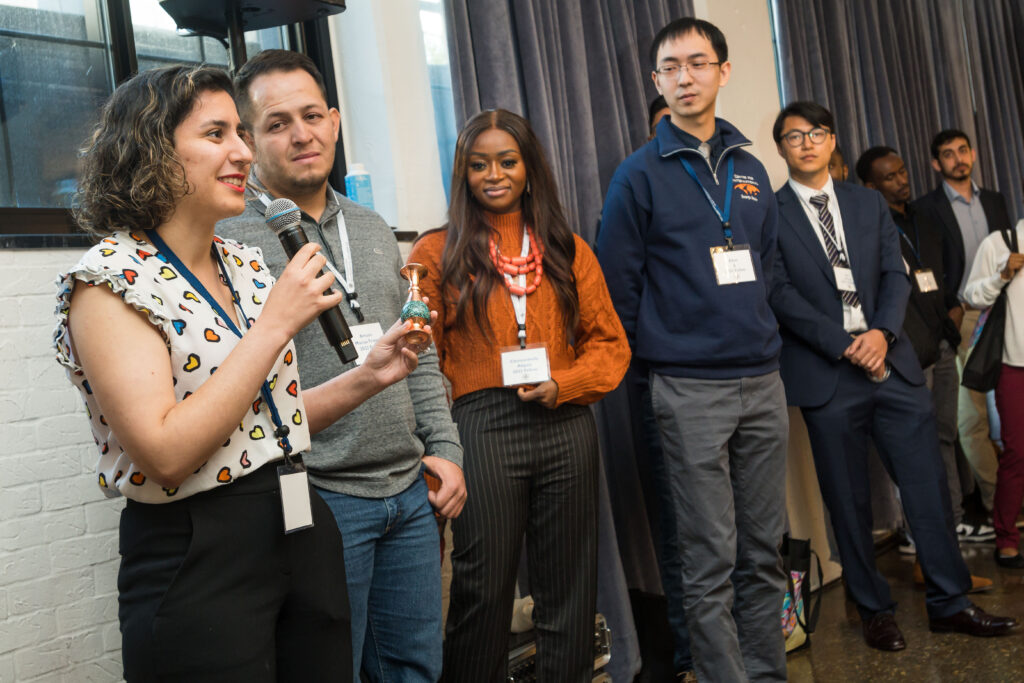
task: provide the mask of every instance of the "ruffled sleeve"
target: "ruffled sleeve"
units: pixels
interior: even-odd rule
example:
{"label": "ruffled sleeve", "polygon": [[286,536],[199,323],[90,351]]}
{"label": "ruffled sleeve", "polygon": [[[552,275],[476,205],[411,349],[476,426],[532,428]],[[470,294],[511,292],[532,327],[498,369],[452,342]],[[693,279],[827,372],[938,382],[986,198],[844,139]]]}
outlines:
{"label": "ruffled sleeve", "polygon": [[73,371],[81,371],[73,356],[68,329],[68,318],[71,296],[77,283],[81,283],[85,286],[106,286],[127,304],[146,315],[150,323],[160,331],[167,346],[174,327],[169,305],[150,284],[149,279],[160,276],[162,265],[151,266],[146,260],[158,258],[147,244],[126,233],[114,233],[92,248],[67,272],[59,275],[56,283],[57,291],[56,325],[53,335],[53,342],[59,363]]}

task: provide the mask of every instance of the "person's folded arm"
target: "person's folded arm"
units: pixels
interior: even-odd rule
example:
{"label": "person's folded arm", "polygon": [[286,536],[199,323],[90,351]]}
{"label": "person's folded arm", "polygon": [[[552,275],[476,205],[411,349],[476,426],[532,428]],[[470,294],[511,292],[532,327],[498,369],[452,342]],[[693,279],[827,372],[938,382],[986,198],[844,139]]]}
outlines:
{"label": "person's folded arm", "polygon": [[780,252],[775,255],[772,284],[769,296],[769,302],[779,324],[798,337],[820,354],[831,359],[840,359],[852,341],[850,334],[845,330],[842,324],[836,322],[809,302],[792,282],[788,273],[784,254]]}
{"label": "person's folded arm", "polygon": [[[1002,272],[1008,262],[1010,254],[1008,250],[998,250],[1003,253],[997,252],[997,245],[995,240],[985,239],[979,247],[964,292],[964,297],[971,306],[981,309],[991,306],[997,299],[1002,289],[1008,282],[1002,278]],[[998,244],[1003,244],[1001,236],[997,235]]]}

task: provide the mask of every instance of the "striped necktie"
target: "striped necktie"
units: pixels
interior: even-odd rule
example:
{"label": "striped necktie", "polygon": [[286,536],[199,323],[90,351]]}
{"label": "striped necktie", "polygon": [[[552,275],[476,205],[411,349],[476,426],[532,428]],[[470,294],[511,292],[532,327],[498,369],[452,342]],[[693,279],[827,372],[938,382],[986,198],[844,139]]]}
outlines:
{"label": "striped necktie", "polygon": [[[809,201],[817,210],[820,223],[824,237],[825,247],[830,264],[834,267],[849,267],[841,259],[832,215],[827,206],[829,199],[827,194],[821,193],[811,197]],[[841,290],[840,292],[843,302],[851,306],[861,306],[857,292]]]}

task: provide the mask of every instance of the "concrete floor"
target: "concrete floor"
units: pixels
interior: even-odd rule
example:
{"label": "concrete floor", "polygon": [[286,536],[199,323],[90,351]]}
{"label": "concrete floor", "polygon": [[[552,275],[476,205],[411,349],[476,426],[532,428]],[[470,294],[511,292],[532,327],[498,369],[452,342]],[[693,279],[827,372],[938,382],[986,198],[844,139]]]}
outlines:
{"label": "concrete floor", "polygon": [[[867,647],[863,640],[860,621],[855,608],[845,600],[841,582],[836,582],[824,589],[820,622],[808,649],[788,655],[789,681],[799,683],[845,681],[902,681],[1002,683],[1024,682],[1024,627],[1008,636],[996,638],[976,638],[955,634],[933,634],[928,630],[923,588],[912,583],[913,556],[903,556],[893,549],[878,557],[879,569],[888,579],[895,599],[899,604],[895,617],[909,645],[905,651],[895,653],[881,652]],[[1017,616],[1024,624],[1024,572],[999,569],[992,558],[994,544],[965,544],[960,547],[972,573],[993,579],[994,591],[970,596],[975,603],[990,613]]]}

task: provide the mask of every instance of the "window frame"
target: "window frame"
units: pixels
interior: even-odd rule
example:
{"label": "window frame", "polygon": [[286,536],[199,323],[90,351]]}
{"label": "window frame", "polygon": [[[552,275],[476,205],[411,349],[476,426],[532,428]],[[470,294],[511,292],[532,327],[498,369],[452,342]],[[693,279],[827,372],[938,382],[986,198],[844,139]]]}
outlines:
{"label": "window frame", "polygon": [[[0,249],[65,248],[85,248],[95,243],[96,237],[81,230],[74,221],[73,212],[65,208],[38,208],[0,207]],[[109,46],[111,59],[112,81],[115,87],[139,71],[129,0],[103,0],[103,10],[109,31]],[[308,55],[324,75],[329,97],[337,101],[337,93],[327,19],[321,18],[286,27],[290,48]],[[2,35],[13,35],[58,43],[108,48],[106,44],[93,41],[32,34],[14,30],[0,29]],[[330,177],[330,183],[344,193],[345,160],[340,133],[335,166]],[[6,136],[6,127],[0,133]]]}

